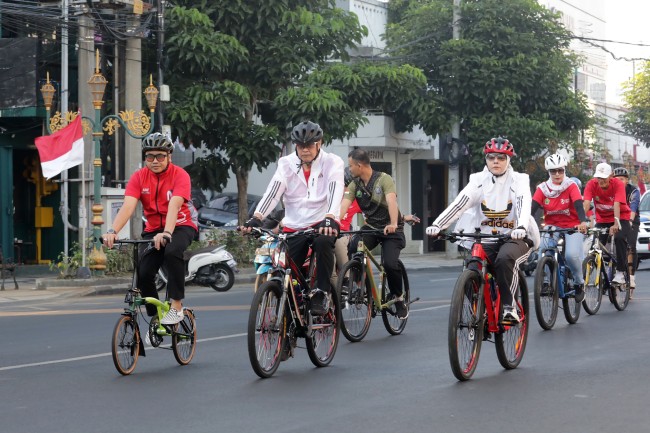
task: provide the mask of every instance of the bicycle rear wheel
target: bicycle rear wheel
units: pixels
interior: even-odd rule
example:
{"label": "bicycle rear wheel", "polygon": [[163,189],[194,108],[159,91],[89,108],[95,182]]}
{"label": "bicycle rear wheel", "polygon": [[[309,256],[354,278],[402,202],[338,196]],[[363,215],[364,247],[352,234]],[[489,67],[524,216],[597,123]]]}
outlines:
{"label": "bicycle rear wheel", "polygon": [[615,307],[619,311],[624,311],[628,304],[630,299],[629,276],[627,271],[628,270],[624,271],[625,277],[625,284],[610,284],[610,298]]}
{"label": "bicycle rear wheel", "polygon": [[280,304],[282,290],[279,282],[274,280],[265,282],[259,287],[254,296],[249,314],[247,339],[249,358],[252,367],[256,374],[263,378],[271,377],[277,369],[281,361],[281,352],[286,333],[286,314],[281,323],[277,323],[280,312],[284,306]]}
{"label": "bicycle rear wheel", "polygon": [[363,264],[356,260],[353,260],[346,263],[343,267],[340,273],[337,284],[338,288],[337,292],[341,294],[340,303],[341,331],[347,340],[354,342],[360,341],[366,336],[370,326],[373,303],[370,291],[363,280]]}
{"label": "bicycle rear wheel", "polygon": [[192,310],[188,309],[184,309],[184,317],[182,321],[175,326],[172,335],[172,348],[175,358],[180,365],[186,365],[190,363],[195,353],[196,345],[196,324],[195,317]]}
{"label": "bicycle rear wheel", "polygon": [[121,315],[114,328],[112,340],[112,358],[115,366],[118,372],[123,375],[128,375],[132,373],[136,366],[140,350],[140,336],[137,324],[133,316],[127,315]]}
{"label": "bicycle rear wheel", "polygon": [[[395,304],[394,304],[389,307],[382,309],[382,320],[387,331],[392,335],[398,335],[402,333],[405,328],[408,318],[403,319],[399,319],[397,315]],[[408,310],[410,310],[410,289],[407,274],[401,259],[398,264],[402,277],[403,302],[404,302]],[[382,286],[381,301],[383,305],[391,299],[391,295],[386,278],[386,280]]]}
{"label": "bicycle rear wheel", "polygon": [[585,298],[582,303],[582,306],[589,315],[593,315],[597,313],[602,303],[603,289],[603,278],[597,270],[597,259],[595,255],[588,255],[583,262],[583,273],[585,282],[584,284]]}
{"label": "bicycle rear wheel", "polygon": [[529,309],[528,290],[525,278],[521,272],[518,274],[519,282],[519,286],[515,298],[515,302],[521,322],[516,325],[504,325],[504,330],[495,336],[495,341],[497,356],[501,365],[506,369],[514,369],[519,365],[523,357],[527,341],[529,318]]}
{"label": "bicycle rear wheel", "polygon": [[534,299],[536,315],[539,324],[544,330],[548,330],[552,329],[556,321],[558,309],[558,293],[556,271],[557,273],[557,262],[551,257],[543,256],[539,262],[535,272],[534,289]]}
{"label": "bicycle rear wheel", "polygon": [[339,336],[339,318],[338,314],[339,308],[339,301],[336,291],[332,291],[329,310],[324,316],[313,316],[312,336],[306,338],[306,345],[309,357],[313,364],[318,367],[324,367],[330,364],[336,352]]}
{"label": "bicycle rear wheel", "polygon": [[483,337],[483,320],[485,308],[480,288],[482,284],[481,275],[471,270],[465,270],[460,276],[453,291],[448,322],[448,347],[450,364],[454,376],[461,381],[465,381],[471,378],[477,366]]}

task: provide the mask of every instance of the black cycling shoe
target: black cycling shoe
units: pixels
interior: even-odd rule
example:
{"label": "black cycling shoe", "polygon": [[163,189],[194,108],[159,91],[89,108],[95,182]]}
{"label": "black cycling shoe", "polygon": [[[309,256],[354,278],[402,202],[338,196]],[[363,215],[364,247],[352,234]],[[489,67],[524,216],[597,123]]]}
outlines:
{"label": "black cycling shoe", "polygon": [[312,315],[319,316],[325,315],[329,308],[329,298],[325,292],[319,289],[315,289],[311,291],[310,296],[311,311]]}
{"label": "black cycling shoe", "polygon": [[579,284],[575,284],[577,285],[574,285],[575,295],[575,302],[580,303],[584,300],[585,296],[583,285]]}
{"label": "black cycling shoe", "polygon": [[396,301],[394,305],[396,310],[397,318],[401,320],[405,320],[409,315],[409,310],[405,304],[405,302],[401,300],[397,301]]}

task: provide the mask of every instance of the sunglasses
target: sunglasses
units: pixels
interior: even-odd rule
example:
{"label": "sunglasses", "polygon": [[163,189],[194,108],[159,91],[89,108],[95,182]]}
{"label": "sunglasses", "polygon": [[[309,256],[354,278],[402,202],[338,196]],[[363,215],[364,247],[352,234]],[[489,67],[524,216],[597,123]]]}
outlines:
{"label": "sunglasses", "polygon": [[560,168],[556,169],[550,169],[548,170],[551,175],[562,174],[566,171],[565,170],[564,168]]}
{"label": "sunglasses", "polygon": [[505,161],[507,158],[507,156],[503,154],[489,154],[487,155],[486,156],[486,160],[491,161],[495,160],[496,159],[500,161]]}
{"label": "sunglasses", "polygon": [[153,162],[155,158],[158,162],[161,162],[165,160],[167,156],[167,154],[161,154],[146,154],[145,156],[145,160],[148,162]]}

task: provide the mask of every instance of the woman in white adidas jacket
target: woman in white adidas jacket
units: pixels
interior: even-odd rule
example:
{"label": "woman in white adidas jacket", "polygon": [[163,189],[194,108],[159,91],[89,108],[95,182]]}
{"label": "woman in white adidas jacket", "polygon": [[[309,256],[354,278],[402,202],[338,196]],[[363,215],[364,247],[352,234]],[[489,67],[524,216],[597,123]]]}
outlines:
{"label": "woman in white adidas jacket", "polygon": [[531,213],[532,201],[528,174],[515,172],[510,163],[510,159],[515,155],[513,146],[507,139],[493,138],[485,144],[486,166],[482,172],[471,175],[468,184],[459,194],[453,202],[426,230],[427,235],[434,236],[460,218],[455,231],[463,230],[468,233],[473,233],[479,226],[482,233],[491,234],[494,228],[500,234],[510,234],[511,238],[502,244],[485,242],[483,246],[494,268],[503,306],[503,317],[504,321],[519,322],[520,318],[513,304],[513,297],[518,286],[517,276],[520,264],[525,262],[532,249],[539,245],[539,231]]}

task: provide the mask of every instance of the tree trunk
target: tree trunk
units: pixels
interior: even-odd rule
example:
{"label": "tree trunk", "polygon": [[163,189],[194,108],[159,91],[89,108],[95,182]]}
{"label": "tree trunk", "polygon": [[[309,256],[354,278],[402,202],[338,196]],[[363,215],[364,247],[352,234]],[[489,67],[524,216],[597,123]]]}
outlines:
{"label": "tree trunk", "polygon": [[247,190],[249,173],[246,169],[237,168],[235,171],[238,193],[238,210],[239,208],[238,216],[239,224],[240,226],[249,219],[248,211]]}
{"label": "tree trunk", "polygon": [[[238,217],[239,221],[239,226],[249,219],[248,210],[247,191],[249,175],[249,171],[244,167],[238,167],[232,171],[234,171],[236,176],[238,195],[238,203],[239,213]],[[253,111],[255,108],[257,99],[256,92],[252,91],[250,99],[250,108],[244,110],[244,117],[247,122],[252,123],[253,115]]]}

